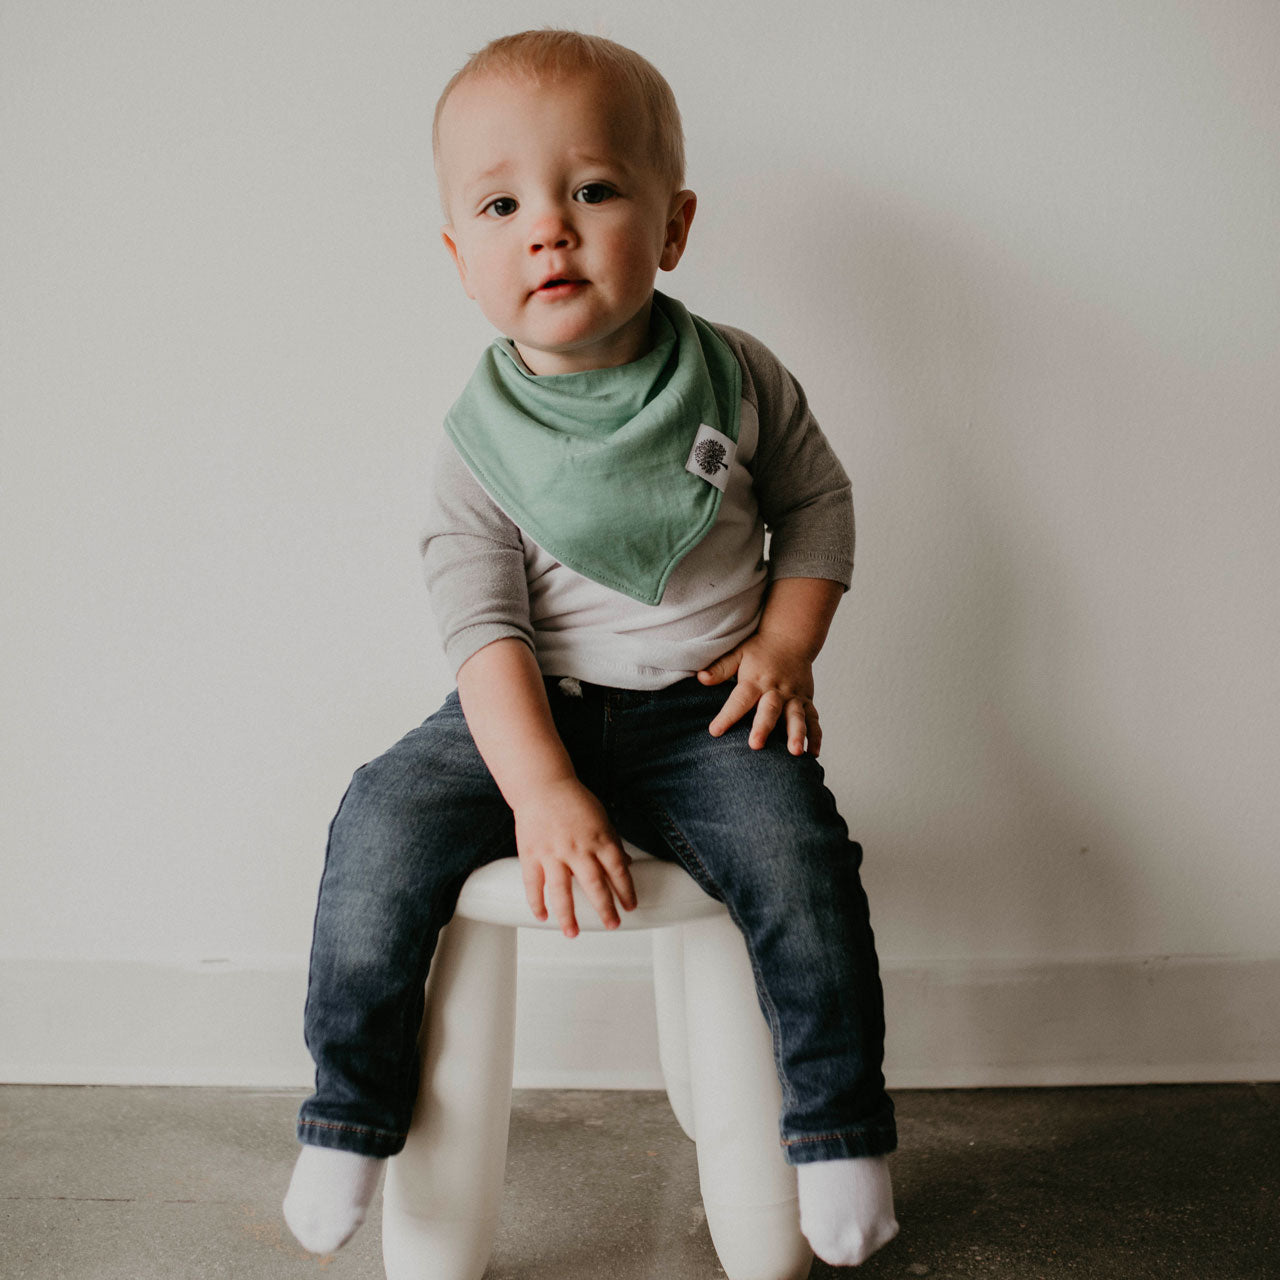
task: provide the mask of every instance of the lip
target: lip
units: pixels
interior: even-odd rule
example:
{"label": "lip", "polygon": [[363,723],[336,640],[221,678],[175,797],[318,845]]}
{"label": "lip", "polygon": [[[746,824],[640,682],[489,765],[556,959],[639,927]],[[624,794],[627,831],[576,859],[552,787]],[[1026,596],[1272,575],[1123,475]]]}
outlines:
{"label": "lip", "polygon": [[552,299],[570,296],[587,285],[588,281],[563,275],[551,275],[540,286],[533,291],[533,296]]}

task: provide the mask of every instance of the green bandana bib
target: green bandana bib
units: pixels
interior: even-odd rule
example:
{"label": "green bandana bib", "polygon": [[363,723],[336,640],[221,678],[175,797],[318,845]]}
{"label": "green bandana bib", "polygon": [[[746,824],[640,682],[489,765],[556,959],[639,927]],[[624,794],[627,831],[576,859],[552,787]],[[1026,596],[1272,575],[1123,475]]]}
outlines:
{"label": "green bandana bib", "polygon": [[565,374],[536,376],[529,372],[508,340],[498,339],[487,349],[464,392],[446,416],[445,429],[472,473],[509,518],[558,561],[588,578],[650,605],[659,603],[674,567],[708,532],[716,520],[739,433],[741,369],[731,349],[711,326],[673,299],[654,292],[652,350],[628,365]]}

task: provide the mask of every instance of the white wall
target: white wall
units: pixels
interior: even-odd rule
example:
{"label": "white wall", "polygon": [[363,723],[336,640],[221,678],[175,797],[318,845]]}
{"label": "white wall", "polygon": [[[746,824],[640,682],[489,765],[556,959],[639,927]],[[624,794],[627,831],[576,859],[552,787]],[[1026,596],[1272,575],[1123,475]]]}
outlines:
{"label": "white wall", "polygon": [[[0,1076],[15,1079],[306,1082],[299,1032],[302,979],[326,825],[351,771],[431,710],[450,685],[418,577],[415,541],[433,433],[489,336],[439,248],[428,131],[436,92],[466,55],[496,33],[551,22],[600,31],[642,50],[668,75],[683,106],[699,212],[686,262],[662,283],[700,313],[753,330],[793,366],[855,480],[860,567],[819,670],[829,780],[862,843],[889,996],[891,1080],[898,1084],[1274,1076],[1280,1063],[1273,1002],[1280,962],[1277,490],[1280,427],[1280,6],[1262,1],[1035,3],[495,3],[11,0],[0,9],[0,330],[3,815],[0,839]],[[643,953],[625,939],[527,948],[523,1080],[652,1083],[652,1047],[641,1022]],[[615,1057],[543,1033],[555,999],[591,1013]],[[603,989],[575,957],[610,958]]]}

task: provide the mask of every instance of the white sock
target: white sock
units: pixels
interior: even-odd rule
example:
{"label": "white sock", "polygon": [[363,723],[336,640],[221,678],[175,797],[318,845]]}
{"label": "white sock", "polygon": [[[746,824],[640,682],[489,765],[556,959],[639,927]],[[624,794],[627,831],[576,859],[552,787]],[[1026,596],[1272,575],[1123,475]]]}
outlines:
{"label": "white sock", "polygon": [[834,1266],[858,1266],[898,1234],[887,1158],[881,1156],[839,1159],[798,1164],[797,1169],[801,1229],[819,1258]]}
{"label": "white sock", "polygon": [[385,1160],[346,1151],[303,1144],[283,1205],[285,1220],[298,1241],[313,1254],[329,1254],[342,1247],[363,1223],[367,1209],[375,1193]]}

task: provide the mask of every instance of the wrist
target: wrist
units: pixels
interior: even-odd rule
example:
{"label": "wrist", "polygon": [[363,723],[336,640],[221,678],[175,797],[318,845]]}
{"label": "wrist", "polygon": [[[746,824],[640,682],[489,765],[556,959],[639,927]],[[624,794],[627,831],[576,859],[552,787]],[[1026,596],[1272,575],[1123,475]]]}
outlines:
{"label": "wrist", "polygon": [[824,637],[815,636],[811,630],[791,625],[789,621],[778,617],[771,619],[765,616],[761,621],[754,636],[772,652],[788,659],[805,661],[811,664],[816,658],[821,649]]}
{"label": "wrist", "polygon": [[843,593],[843,586],[834,580],[810,578],[780,578],[771,583],[757,632],[770,646],[811,663],[816,659],[824,644],[830,624]]}
{"label": "wrist", "polygon": [[514,813],[555,802],[554,797],[558,794],[563,795],[566,787],[582,786],[566,756],[563,762],[547,762],[545,766],[522,770],[519,777],[507,779],[501,789],[505,800]]}

